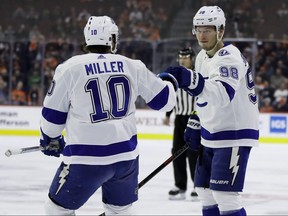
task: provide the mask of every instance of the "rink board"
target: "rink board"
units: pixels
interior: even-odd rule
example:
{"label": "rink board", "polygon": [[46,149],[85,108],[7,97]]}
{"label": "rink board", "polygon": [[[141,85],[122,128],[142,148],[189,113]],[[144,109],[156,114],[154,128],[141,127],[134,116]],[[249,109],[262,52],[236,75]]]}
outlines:
{"label": "rink board", "polygon": [[[11,136],[40,136],[39,130],[41,111],[41,107],[0,106],[0,135]],[[173,126],[174,115],[171,116],[170,121],[170,126],[163,125],[163,120],[165,117],[165,113],[152,110],[139,110],[136,111],[136,120],[139,139],[164,140],[172,140],[173,136]],[[287,124],[288,114],[282,113],[272,113],[266,114],[260,114],[259,122],[260,136],[260,143],[277,143],[288,144],[288,137]]]}

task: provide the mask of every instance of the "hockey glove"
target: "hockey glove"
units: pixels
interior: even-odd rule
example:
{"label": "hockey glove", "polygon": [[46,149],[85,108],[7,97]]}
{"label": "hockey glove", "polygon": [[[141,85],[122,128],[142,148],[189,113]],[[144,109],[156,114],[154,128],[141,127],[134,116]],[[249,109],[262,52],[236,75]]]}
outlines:
{"label": "hockey glove", "polygon": [[176,66],[178,67],[171,67],[167,68],[165,72],[166,72],[173,75],[176,79],[178,82],[180,88],[182,88],[190,94],[191,94],[194,96],[195,96],[199,95],[202,91],[204,87],[204,79],[200,73],[196,73],[195,71],[189,70],[184,67],[180,66]]}
{"label": "hockey glove", "polygon": [[164,72],[161,73],[157,76],[163,80],[168,81],[172,83],[175,91],[177,91],[177,90],[179,86],[177,81],[175,77],[171,74]]}
{"label": "hockey glove", "polygon": [[40,145],[41,146],[45,149],[41,151],[45,154],[45,155],[59,157],[62,152],[64,148],[66,143],[63,136],[61,135],[57,137],[53,138],[51,138],[44,133],[41,128],[41,132]]}
{"label": "hockey glove", "polygon": [[200,149],[201,143],[201,127],[199,117],[198,117],[196,112],[194,110],[188,120],[187,126],[184,133],[184,138],[185,142],[189,145],[189,148],[193,151],[197,151]]}

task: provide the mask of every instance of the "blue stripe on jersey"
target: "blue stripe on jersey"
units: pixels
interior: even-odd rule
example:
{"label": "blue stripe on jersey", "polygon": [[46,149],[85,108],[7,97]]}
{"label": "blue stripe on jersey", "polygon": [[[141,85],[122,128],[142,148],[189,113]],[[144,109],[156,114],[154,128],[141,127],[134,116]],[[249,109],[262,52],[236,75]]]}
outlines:
{"label": "blue stripe on jersey", "polygon": [[99,157],[115,155],[118,154],[128,152],[135,150],[135,149],[137,145],[137,137],[135,134],[131,139],[126,141],[115,143],[108,145],[89,145],[81,144],[67,145],[64,150],[63,153],[64,156],[95,156]]}
{"label": "blue stripe on jersey", "polygon": [[43,107],[42,111],[42,115],[47,121],[58,125],[65,124],[66,122],[67,117],[67,113],[65,112],[63,112],[52,109],[45,107]]}
{"label": "blue stripe on jersey", "polygon": [[161,90],[160,93],[159,93],[148,103],[147,104],[149,107],[155,110],[159,110],[165,106],[167,104],[168,100],[168,96],[170,92],[169,91],[169,87],[167,86]]}
{"label": "blue stripe on jersey", "polygon": [[196,102],[197,106],[201,107],[205,107],[208,103],[209,102],[205,102],[203,103],[199,104],[201,103],[197,103]]}
{"label": "blue stripe on jersey", "polygon": [[248,129],[234,130],[224,131],[213,133],[211,133],[204,128],[202,126],[201,131],[201,136],[206,140],[228,140],[247,139],[253,139],[258,140],[259,138],[259,130]]}
{"label": "blue stripe on jersey", "polygon": [[235,94],[235,90],[228,84],[222,81],[220,81],[221,83],[224,87],[225,88],[231,102],[233,99]]}

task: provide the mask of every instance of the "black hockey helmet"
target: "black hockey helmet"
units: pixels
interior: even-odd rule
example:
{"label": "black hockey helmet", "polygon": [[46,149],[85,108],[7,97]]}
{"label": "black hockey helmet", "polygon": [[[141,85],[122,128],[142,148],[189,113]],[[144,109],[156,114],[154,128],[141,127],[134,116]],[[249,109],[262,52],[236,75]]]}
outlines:
{"label": "black hockey helmet", "polygon": [[193,56],[195,56],[195,52],[194,51],[191,47],[187,47],[186,49],[186,47],[182,49],[178,52],[178,58],[185,56],[186,57],[190,57],[192,59]]}

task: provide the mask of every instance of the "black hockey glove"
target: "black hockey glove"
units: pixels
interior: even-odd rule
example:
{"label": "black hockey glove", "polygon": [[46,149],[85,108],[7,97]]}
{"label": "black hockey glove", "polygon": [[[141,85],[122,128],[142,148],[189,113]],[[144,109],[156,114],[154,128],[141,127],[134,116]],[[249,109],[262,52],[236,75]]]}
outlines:
{"label": "black hockey glove", "polygon": [[199,118],[197,115],[196,111],[193,111],[188,121],[187,126],[184,133],[184,138],[185,142],[189,145],[189,148],[193,151],[197,151],[200,149],[201,143],[201,127]]}
{"label": "black hockey glove", "polygon": [[62,152],[64,148],[66,143],[63,136],[61,135],[57,137],[53,138],[51,138],[44,133],[41,128],[41,132],[40,145],[45,149],[41,151],[45,154],[45,155],[59,157]]}

